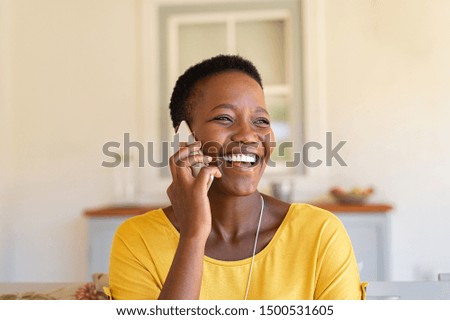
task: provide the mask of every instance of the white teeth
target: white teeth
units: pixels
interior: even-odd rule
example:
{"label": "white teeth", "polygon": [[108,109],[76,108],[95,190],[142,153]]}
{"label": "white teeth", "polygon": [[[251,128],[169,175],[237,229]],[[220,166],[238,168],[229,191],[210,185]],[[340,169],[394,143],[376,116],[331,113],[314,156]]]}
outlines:
{"label": "white teeth", "polygon": [[243,154],[237,154],[239,155],[225,156],[223,157],[225,161],[242,162],[255,162],[256,160],[256,155],[251,154],[247,155]]}

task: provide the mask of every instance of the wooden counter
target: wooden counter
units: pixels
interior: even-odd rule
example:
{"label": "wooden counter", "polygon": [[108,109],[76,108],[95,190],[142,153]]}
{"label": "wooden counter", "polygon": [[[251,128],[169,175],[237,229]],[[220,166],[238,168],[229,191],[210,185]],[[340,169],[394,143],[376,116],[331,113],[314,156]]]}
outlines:
{"label": "wooden counter", "polygon": [[[132,216],[138,215],[159,208],[167,207],[170,204],[163,204],[161,205],[153,205],[131,206],[108,206],[86,210],[83,214],[87,217],[109,217]],[[335,203],[311,203],[316,206],[334,213],[385,213],[392,210],[392,206],[387,204],[374,204],[352,205],[347,205]]]}
{"label": "wooden counter", "polygon": [[108,206],[97,208],[89,209],[84,211],[84,215],[89,218],[100,217],[112,217],[129,216],[133,216],[145,213],[152,210],[169,206],[166,204],[164,205],[153,205],[131,206]]}
{"label": "wooden counter", "polygon": [[312,203],[316,206],[334,213],[386,213],[394,208],[390,205],[386,204],[363,204],[353,205],[334,203]]}

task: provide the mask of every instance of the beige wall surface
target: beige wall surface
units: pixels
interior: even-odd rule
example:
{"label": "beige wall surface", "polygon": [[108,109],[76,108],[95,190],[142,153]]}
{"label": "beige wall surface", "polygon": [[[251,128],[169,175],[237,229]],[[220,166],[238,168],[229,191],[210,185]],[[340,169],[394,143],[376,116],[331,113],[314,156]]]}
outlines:
{"label": "beige wall surface", "polygon": [[[147,111],[158,106],[144,104],[153,99],[149,93],[156,84],[154,76],[141,80],[142,57],[146,66],[157,66],[159,61],[148,62],[141,54],[152,46],[144,39],[150,30],[141,30],[139,26],[153,26],[152,21],[140,21],[140,10],[153,0],[138,0],[0,0],[0,126],[2,148],[0,190],[0,281],[77,281],[87,279],[87,225],[81,214],[84,209],[113,202],[113,172],[100,166],[103,160],[102,145],[108,141],[122,141],[124,131],[141,138],[142,132],[156,132],[159,125],[159,116]],[[321,28],[324,33],[324,80],[327,130],[332,131],[335,139],[348,141],[341,153],[349,167],[332,166],[329,171],[329,184],[321,186],[323,193],[332,185],[350,186],[372,184],[376,189],[375,200],[390,201],[396,206],[392,216],[392,278],[396,280],[431,279],[439,272],[450,271],[450,257],[444,245],[450,242],[450,208],[447,199],[450,194],[449,150],[446,141],[450,135],[450,92],[447,87],[450,79],[450,37],[450,1],[404,0],[321,0],[325,21]],[[153,129],[141,129],[143,122]],[[141,186],[150,186],[153,182],[145,181]]]}
{"label": "beige wall surface", "polygon": [[109,172],[100,166],[103,159],[101,149],[104,142],[121,138],[123,132],[136,132],[136,53],[135,10],[133,1],[108,0],[94,1],[47,0],[37,1],[18,0],[10,1],[3,0],[2,5],[6,9],[9,25],[0,38],[7,51],[2,53],[2,68],[8,68],[10,77],[2,84],[7,96],[4,107],[8,108],[1,120],[2,126],[7,125],[11,139],[3,153],[8,155],[7,171],[10,180],[5,190],[8,208],[8,225],[4,227],[9,231],[8,246],[2,246],[2,250],[8,258],[1,263],[9,266],[7,280],[16,281],[72,281],[85,279],[87,266],[86,223],[81,214],[84,208],[111,202],[112,181]]}
{"label": "beige wall surface", "polygon": [[450,59],[450,5],[449,1],[402,0],[348,1],[326,0],[328,126],[338,139],[349,140],[342,155],[348,161],[348,167],[333,167],[331,171],[332,183],[346,186],[372,184],[377,188],[377,198],[394,202],[395,210],[392,216],[392,277],[396,280],[423,279],[437,279],[437,273],[450,270],[450,255],[445,247],[450,240],[450,205],[447,199],[450,195],[450,149],[447,142],[450,135]]}

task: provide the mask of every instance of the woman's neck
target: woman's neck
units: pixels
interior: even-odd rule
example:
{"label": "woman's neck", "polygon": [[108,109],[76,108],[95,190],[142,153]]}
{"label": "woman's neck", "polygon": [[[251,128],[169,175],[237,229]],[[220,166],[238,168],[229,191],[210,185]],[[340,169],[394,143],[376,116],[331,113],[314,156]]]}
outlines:
{"label": "woman's neck", "polygon": [[249,195],[244,196],[226,195],[222,193],[216,196],[214,192],[210,192],[209,196],[212,215],[212,233],[226,241],[229,240],[238,238],[250,232],[253,233],[258,222],[262,206],[261,194],[257,191]]}

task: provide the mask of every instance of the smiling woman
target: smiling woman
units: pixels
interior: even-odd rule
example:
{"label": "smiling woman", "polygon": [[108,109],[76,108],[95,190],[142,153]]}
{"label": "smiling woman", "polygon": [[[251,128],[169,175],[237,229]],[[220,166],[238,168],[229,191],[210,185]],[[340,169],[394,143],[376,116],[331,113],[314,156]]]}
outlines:
{"label": "smiling woman", "polygon": [[[351,243],[345,229],[337,218],[328,212],[306,204],[290,204],[259,193],[258,186],[273,148],[274,135],[270,125],[270,116],[266,108],[262,82],[258,72],[251,62],[240,57],[220,55],[204,61],[188,69],[178,80],[173,91],[170,107],[174,129],[183,121],[188,121],[197,142],[183,146],[170,158],[170,168],[173,181],[167,192],[172,205],[130,219],[120,226],[114,238],[110,264],[110,290],[113,299],[360,299],[364,296]],[[192,166],[200,162],[204,165],[196,177],[192,174]],[[216,177],[208,190],[210,176]]]}

